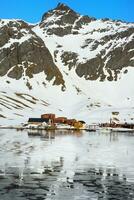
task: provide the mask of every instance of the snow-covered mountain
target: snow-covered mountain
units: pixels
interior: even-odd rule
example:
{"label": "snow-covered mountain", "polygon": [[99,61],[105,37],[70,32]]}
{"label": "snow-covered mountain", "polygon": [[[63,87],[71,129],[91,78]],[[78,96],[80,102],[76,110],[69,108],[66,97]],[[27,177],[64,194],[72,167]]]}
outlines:
{"label": "snow-covered mountain", "polygon": [[134,76],[134,23],[128,23],[120,21],[115,21],[108,19],[102,19],[98,20],[94,18],[78,14],[67,6],[63,4],[59,4],[56,8],[44,14],[41,21],[37,24],[29,24],[21,20],[0,20],[0,120],[0,124],[17,124],[22,122],[26,122],[29,117],[38,117],[43,113],[49,112],[54,113],[59,116],[66,116],[70,118],[75,118],[84,120],[89,123],[109,121],[113,111],[118,115],[114,117],[121,121],[134,122],[134,88],[133,84]]}

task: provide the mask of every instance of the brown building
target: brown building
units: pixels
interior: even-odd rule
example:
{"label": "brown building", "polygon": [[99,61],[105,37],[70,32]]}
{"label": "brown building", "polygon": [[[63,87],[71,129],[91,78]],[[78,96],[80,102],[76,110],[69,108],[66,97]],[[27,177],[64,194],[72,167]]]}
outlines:
{"label": "brown building", "polygon": [[48,114],[43,114],[42,113],[41,118],[46,119],[50,119],[54,120],[55,118],[55,114],[50,113]]}
{"label": "brown building", "polygon": [[42,114],[41,117],[43,119],[49,119],[51,121],[51,125],[54,126],[55,114],[50,113],[48,114]]}
{"label": "brown building", "polygon": [[78,122],[74,119],[67,119],[67,124],[73,126],[75,122]]}
{"label": "brown building", "polygon": [[67,118],[65,117],[58,117],[54,119],[54,123],[61,123],[66,124],[67,122]]}

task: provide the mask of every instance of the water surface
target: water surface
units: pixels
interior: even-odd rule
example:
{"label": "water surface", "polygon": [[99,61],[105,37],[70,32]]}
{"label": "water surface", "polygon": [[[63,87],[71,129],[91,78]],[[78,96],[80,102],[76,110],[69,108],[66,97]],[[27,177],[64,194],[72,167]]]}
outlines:
{"label": "water surface", "polygon": [[52,132],[29,132],[25,131],[19,132],[15,130],[0,130],[0,199],[5,200],[41,200],[45,199],[50,200],[79,200],[118,199],[125,200],[134,198],[134,134],[130,133],[111,133],[89,132],[58,131]]}

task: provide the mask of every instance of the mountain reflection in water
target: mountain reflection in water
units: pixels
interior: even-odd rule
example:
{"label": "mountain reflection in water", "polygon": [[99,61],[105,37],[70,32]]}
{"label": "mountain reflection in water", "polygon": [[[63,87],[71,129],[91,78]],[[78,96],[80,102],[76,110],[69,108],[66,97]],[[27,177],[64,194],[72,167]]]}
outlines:
{"label": "mountain reflection in water", "polygon": [[78,131],[75,132],[71,131],[41,131],[17,132],[14,130],[0,130],[0,199],[5,200],[13,200],[11,199],[20,200],[41,200],[45,199],[50,200],[68,200],[106,199],[122,199],[120,200],[134,199],[134,135],[131,133],[106,133],[92,132],[94,133]]}

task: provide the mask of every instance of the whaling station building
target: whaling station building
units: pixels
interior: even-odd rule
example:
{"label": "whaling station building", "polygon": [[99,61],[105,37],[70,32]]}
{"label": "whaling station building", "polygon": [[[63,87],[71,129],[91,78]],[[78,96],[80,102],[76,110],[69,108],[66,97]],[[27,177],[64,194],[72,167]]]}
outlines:
{"label": "whaling station building", "polygon": [[69,119],[65,117],[56,117],[56,115],[51,113],[47,114],[42,114],[40,118],[29,118],[28,123],[30,125],[44,125],[52,127],[56,127],[55,128],[61,125],[68,126],[68,127],[71,126],[78,129],[80,128],[84,128],[86,123],[83,121],[82,120],[78,121],[75,119]]}

